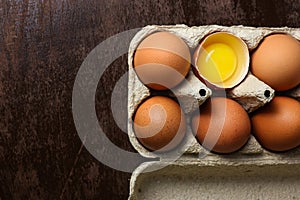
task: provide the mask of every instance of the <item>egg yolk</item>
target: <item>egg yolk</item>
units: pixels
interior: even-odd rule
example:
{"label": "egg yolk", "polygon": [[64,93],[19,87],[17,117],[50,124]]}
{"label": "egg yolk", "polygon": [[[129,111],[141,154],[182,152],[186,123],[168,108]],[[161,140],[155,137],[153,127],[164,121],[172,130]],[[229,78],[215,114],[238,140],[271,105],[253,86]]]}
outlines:
{"label": "egg yolk", "polygon": [[197,66],[199,70],[203,77],[212,82],[219,83],[223,82],[228,79],[232,76],[236,69],[237,61],[237,57],[235,53],[231,47],[225,44],[220,43],[216,43],[207,46],[202,49],[199,54],[199,57],[197,61]]}

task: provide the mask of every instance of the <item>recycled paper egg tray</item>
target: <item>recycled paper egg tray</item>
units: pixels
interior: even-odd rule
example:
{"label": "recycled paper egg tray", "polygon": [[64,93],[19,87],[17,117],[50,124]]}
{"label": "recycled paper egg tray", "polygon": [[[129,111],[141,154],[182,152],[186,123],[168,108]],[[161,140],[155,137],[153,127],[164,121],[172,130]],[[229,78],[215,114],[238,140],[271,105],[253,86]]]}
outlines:
{"label": "recycled paper egg tray", "polygon": [[[195,170],[205,171],[209,174],[216,174],[215,180],[223,180],[219,173],[220,169],[230,169],[232,173],[226,173],[228,177],[233,177],[236,173],[241,175],[244,170],[250,170],[251,177],[260,183],[260,177],[265,175],[265,172],[254,172],[257,166],[264,167],[263,170],[269,171],[269,176],[276,176],[276,173],[283,173],[284,178],[282,180],[289,182],[289,176],[280,166],[294,166],[299,169],[300,163],[300,147],[283,153],[276,153],[265,150],[252,135],[244,147],[235,153],[224,155],[208,152],[199,143],[193,134],[190,125],[190,114],[216,92],[210,89],[196,77],[191,69],[184,82],[170,91],[158,91],[152,90],[145,86],[139,79],[133,69],[133,58],[136,48],[143,39],[154,32],[163,31],[167,31],[176,35],[183,39],[189,47],[192,53],[202,40],[208,35],[215,32],[222,31],[231,33],[241,38],[247,45],[250,53],[257,47],[264,37],[273,33],[288,33],[300,41],[300,28],[290,28],[286,27],[278,28],[234,26],[229,27],[214,25],[189,27],[185,25],[150,25],[143,28],[135,35],[130,44],[128,54],[129,75],[128,82],[128,133],[130,141],[134,148],[143,156],[149,158],[156,158],[160,161],[144,163],[136,169],[131,178],[130,193],[130,199],[161,199],[163,194],[156,194],[148,195],[149,191],[154,191],[153,187],[147,187],[146,191],[144,190],[145,180],[149,179],[155,182],[160,183],[168,190],[172,190],[172,185],[167,189],[168,185],[164,178],[160,180],[159,177],[164,177],[172,179],[176,182],[180,180],[185,180],[185,177],[193,176]],[[156,154],[143,147],[136,138],[133,128],[133,117],[136,110],[143,100],[154,95],[159,95],[175,97],[180,101],[182,109],[187,116],[187,132],[183,142],[176,148],[172,151],[172,155],[178,155],[179,159],[169,165],[167,170],[162,169],[155,172],[147,173],[142,173],[154,166],[163,166],[170,161],[170,153]],[[226,96],[240,103],[248,113],[250,113],[262,106],[271,101],[276,92],[269,86],[255,77],[249,72],[245,79],[236,87],[226,91]],[[299,86],[292,90],[279,94],[281,95],[290,96],[296,99],[300,100],[300,88]],[[223,193],[220,197],[234,198],[231,193],[227,192],[229,187],[223,184],[222,189]],[[206,175],[200,173],[191,180],[188,184],[197,184],[197,178],[203,181]],[[259,192],[259,188],[252,187],[253,191],[249,193],[250,197],[262,197]],[[295,188],[300,188],[300,173],[296,173],[298,178],[294,184],[289,190]],[[177,189],[175,187],[173,192],[168,193],[170,198],[176,197]],[[277,194],[276,187],[270,187],[274,195]],[[196,187],[191,187],[190,192],[194,194],[193,191]],[[233,181],[241,181],[238,179],[229,179]],[[176,184],[180,188],[184,188],[184,186]],[[197,197],[200,199],[206,197],[205,196]],[[198,199],[195,197],[189,196],[193,199]],[[281,196],[274,196],[275,199]],[[298,190],[298,198],[300,194]]]}

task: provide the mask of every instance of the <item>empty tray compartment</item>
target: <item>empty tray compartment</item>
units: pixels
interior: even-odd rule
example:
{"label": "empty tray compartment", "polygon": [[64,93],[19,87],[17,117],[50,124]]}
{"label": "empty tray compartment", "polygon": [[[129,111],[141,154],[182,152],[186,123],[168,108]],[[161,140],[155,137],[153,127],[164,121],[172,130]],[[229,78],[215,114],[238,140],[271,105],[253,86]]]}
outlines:
{"label": "empty tray compartment", "polygon": [[160,163],[143,163],[137,170],[132,181],[131,190],[131,195],[129,199],[134,200],[138,199],[149,200],[176,199],[229,199],[233,200],[250,199],[300,199],[300,164],[295,164],[285,165],[281,164],[277,165],[260,165],[247,164],[227,166],[229,165],[202,166],[196,163],[184,163],[172,164],[158,170],[150,172],[144,172],[160,166]]}

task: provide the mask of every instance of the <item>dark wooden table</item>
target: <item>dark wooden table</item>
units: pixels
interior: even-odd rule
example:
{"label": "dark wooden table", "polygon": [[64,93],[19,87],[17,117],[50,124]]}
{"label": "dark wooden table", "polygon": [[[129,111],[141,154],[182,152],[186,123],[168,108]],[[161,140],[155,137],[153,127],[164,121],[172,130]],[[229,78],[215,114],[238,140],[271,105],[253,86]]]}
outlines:
{"label": "dark wooden table", "polygon": [[[208,1],[160,0],[162,1],[118,0],[105,1],[99,0],[26,0],[22,1],[12,0],[0,0],[0,7],[0,187],[0,199],[127,199],[129,192],[129,181],[131,174],[118,171],[104,165],[92,156],[81,143],[75,128],[72,113],[72,91],[75,78],[81,64],[91,50],[107,38],[123,31],[144,26],[150,24],[174,24],[183,23],[189,25],[202,25],[206,24],[264,26],[281,26],[300,27],[300,0],[268,1],[257,0],[247,1],[238,0]],[[99,82],[96,97],[96,106],[100,124],[104,131],[113,143],[122,148],[129,151],[134,151],[127,137],[115,123],[110,110],[110,98],[114,85],[127,70],[126,54],[111,64]],[[126,101],[120,98],[120,110],[126,113]]]}

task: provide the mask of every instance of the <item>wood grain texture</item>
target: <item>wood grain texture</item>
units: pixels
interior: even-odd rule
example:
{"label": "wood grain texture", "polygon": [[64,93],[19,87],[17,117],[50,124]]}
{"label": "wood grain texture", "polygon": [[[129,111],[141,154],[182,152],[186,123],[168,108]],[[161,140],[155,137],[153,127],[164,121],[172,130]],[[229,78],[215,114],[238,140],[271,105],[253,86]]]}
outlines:
{"label": "wood grain texture", "polygon": [[[246,1],[238,0],[205,0],[201,1],[169,0],[140,1],[118,0],[105,1],[97,0],[0,0],[0,159],[0,199],[126,199],[128,195],[130,174],[116,171],[102,164],[89,154],[77,135],[72,116],[72,90],[76,74],[81,64],[90,51],[105,39],[123,31],[144,26],[150,24],[172,24],[183,23],[191,26],[207,24],[234,25],[240,24],[254,26],[281,26],[300,27],[300,0],[265,1],[257,0]],[[116,82],[127,71],[126,54],[113,63],[99,82],[96,98],[96,107],[98,112],[99,122],[107,136],[118,146],[129,151],[134,151],[127,137],[115,123],[110,110],[110,96]],[[120,108],[123,112],[122,116],[126,119],[126,102],[120,98]]]}

